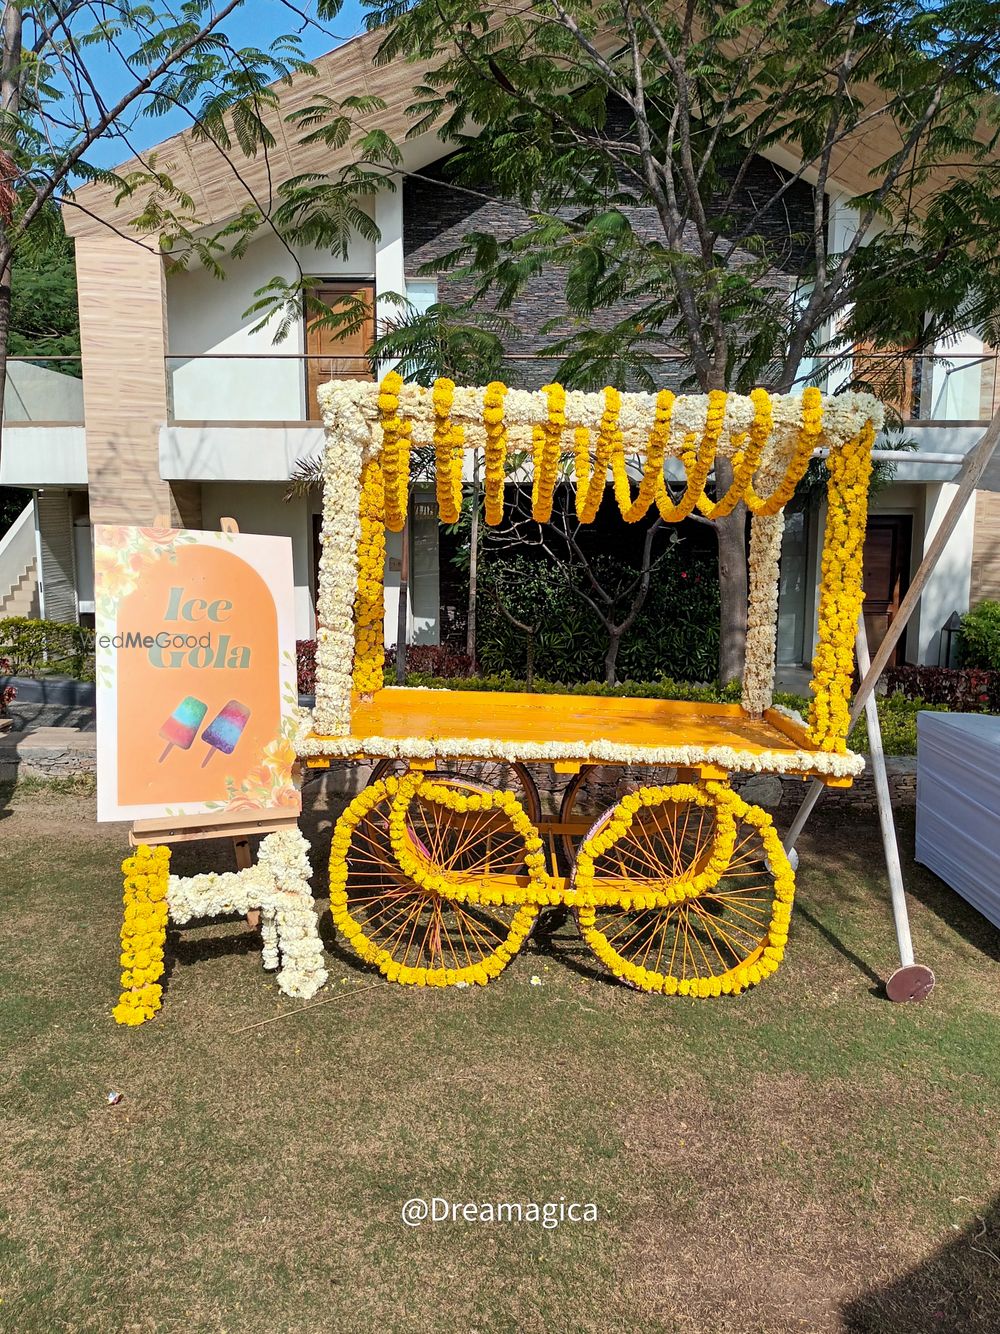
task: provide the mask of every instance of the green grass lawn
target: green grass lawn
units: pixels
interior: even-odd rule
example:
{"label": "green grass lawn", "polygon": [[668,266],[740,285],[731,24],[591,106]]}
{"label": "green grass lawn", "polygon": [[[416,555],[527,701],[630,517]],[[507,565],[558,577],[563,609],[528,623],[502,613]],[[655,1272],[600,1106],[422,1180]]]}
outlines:
{"label": "green grass lawn", "polygon": [[[91,797],[34,790],[0,805],[0,1329],[14,1331],[441,1331],[650,1330],[779,1334],[788,1331],[1000,1330],[1000,974],[997,933],[924,869],[906,864],[917,958],[935,967],[939,986],[923,1006],[893,1007],[878,986],[894,962],[894,941],[876,824],[859,815],[817,816],[803,841],[799,896],[787,958],[777,975],[742,998],[700,1002],[637,994],[609,981],[569,927],[533,944],[486,990],[411,991],[366,972],[329,937],[331,981],[308,1009],[281,996],[242,923],[212,924],[171,934],[172,969],[162,1014],[136,1031],[113,1024],[123,827],[95,827]],[[594,1201],[597,1223],[401,1225],[401,1205],[415,1195],[464,1201]],[[311,785],[309,831],[320,867],[336,805]],[[231,865],[225,849],[183,847],[174,856],[179,872]],[[902,819],[903,852],[912,848],[912,824]]]}

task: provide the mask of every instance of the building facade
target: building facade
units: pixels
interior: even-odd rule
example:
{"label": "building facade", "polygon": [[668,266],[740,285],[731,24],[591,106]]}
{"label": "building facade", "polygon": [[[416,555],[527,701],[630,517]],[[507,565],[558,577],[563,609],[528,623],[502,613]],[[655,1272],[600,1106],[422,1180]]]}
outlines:
{"label": "building facade", "polygon": [[[67,227],[74,234],[81,320],[82,378],[62,377],[7,401],[1,485],[23,488],[29,509],[14,539],[0,545],[0,609],[34,580],[34,609],[52,619],[86,619],[93,613],[92,525],[106,521],[150,524],[163,515],[171,524],[212,528],[231,515],[244,531],[288,535],[293,545],[297,631],[305,639],[314,633],[320,497],[285,498],[296,462],[316,455],[323,443],[314,392],[325,379],[370,375],[365,354],[373,328],[337,343],[302,319],[278,346],[248,311],[259,288],[277,275],[293,280],[298,268],[316,278],[321,297],[333,303],[355,292],[370,299],[376,321],[390,313],[389,294],[405,294],[417,307],[463,295],[460,278],[423,272],[472,229],[514,230],[519,219],[508,203],[454,190],[442,179],[440,142],[427,136],[407,143],[403,188],[382,190],[370,202],[379,240],[355,236],[346,257],[310,250],[290,251],[276,236],[263,232],[221,282],[200,268],[168,274],[161,252],[147,240],[130,236],[104,187],[87,187],[87,212],[67,210]],[[958,465],[921,462],[921,453],[963,455],[976,444],[999,399],[995,353],[972,332],[954,345],[917,358],[903,373],[897,396],[906,436],[917,449],[875,497],[865,556],[872,637],[888,622],[948,505]],[[939,662],[946,620],[982,597],[1000,597],[1000,460],[969,505],[907,633],[904,655],[911,662]],[[789,517],[782,561],[779,660],[794,666],[812,658],[822,509]],[[246,199],[213,145],[181,135],[159,147],[158,156],[190,194],[207,226],[238,213]],[[317,62],[321,79],[342,98],[355,88],[377,89],[387,100],[386,129],[399,134],[416,71],[371,66],[376,38],[364,36]],[[418,498],[412,522],[409,634],[415,642],[436,643],[440,630],[438,526],[433,507]],[[558,275],[530,284],[511,316],[521,332],[508,349],[510,382],[533,388],[549,378],[552,366],[541,354],[541,328],[562,310]],[[329,149],[291,147],[284,141],[266,169],[288,175],[338,166]],[[401,551],[399,535],[388,535],[386,642],[395,640]],[[800,233],[811,225],[811,191],[789,191],[782,225]],[[826,224],[834,235],[850,225],[850,214],[830,193]],[[282,94],[283,115],[316,90],[298,81]],[[754,164],[761,179],[788,169],[788,159]],[[263,185],[264,165],[250,162],[243,175],[251,189]],[[844,167],[843,193],[861,188]]]}

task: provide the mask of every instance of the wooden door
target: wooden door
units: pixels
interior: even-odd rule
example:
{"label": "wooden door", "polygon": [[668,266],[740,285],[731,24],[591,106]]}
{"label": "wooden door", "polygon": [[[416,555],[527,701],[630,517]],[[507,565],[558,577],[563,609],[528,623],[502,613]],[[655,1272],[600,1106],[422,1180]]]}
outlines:
{"label": "wooden door", "polygon": [[[911,554],[912,520],[910,516],[894,515],[869,517],[863,552],[865,596],[863,610],[870,651],[873,656],[893,620],[908,586]],[[904,659],[905,634],[890,658],[889,665],[895,665]]]}
{"label": "wooden door", "polygon": [[345,329],[337,329],[318,322],[312,308],[306,310],[306,389],[307,419],[313,421],[321,419],[316,394],[318,386],[332,379],[352,379],[369,380],[373,379],[367,354],[374,340],[374,290],[372,284],[329,281],[314,289],[312,295],[334,312],[355,309],[358,301],[365,303],[366,311],[360,320],[353,318]]}

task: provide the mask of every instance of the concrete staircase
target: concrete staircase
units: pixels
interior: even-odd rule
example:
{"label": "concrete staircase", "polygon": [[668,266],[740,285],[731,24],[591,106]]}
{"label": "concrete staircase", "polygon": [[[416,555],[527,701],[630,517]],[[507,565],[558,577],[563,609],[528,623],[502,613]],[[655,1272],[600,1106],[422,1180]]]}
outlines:
{"label": "concrete staircase", "polygon": [[38,583],[36,562],[32,561],[31,566],[23,571],[15,584],[6,595],[0,597],[0,620],[12,617],[20,617],[37,618],[39,614]]}
{"label": "concrete staircase", "polygon": [[0,537],[0,620],[14,616],[37,617],[39,613],[39,597],[37,559],[35,544],[33,506],[29,503],[8,531]]}

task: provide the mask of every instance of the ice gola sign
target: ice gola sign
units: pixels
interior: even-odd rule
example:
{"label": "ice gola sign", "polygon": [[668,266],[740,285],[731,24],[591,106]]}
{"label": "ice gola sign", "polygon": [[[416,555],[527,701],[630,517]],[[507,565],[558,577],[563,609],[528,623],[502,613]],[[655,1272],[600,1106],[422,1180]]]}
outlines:
{"label": "ice gola sign", "polygon": [[291,547],[289,539],[237,534],[97,526],[95,537],[97,632],[99,819],[144,818],[228,811],[297,810],[299,800],[291,780],[293,711],[296,702]]}
{"label": "ice gola sign", "polygon": [[[187,664],[193,667],[228,667],[237,669],[250,667],[250,649],[244,645],[233,645],[230,633],[220,633],[215,638],[210,628],[203,633],[195,632],[201,624],[223,626],[228,620],[233,608],[231,600],[221,598],[209,603],[198,597],[188,597],[184,587],[174,587],[169,590],[169,599],[163,618],[167,627],[154,635],[132,629],[98,637],[101,647],[147,650],[152,665],[160,667],[179,667]],[[191,627],[186,633],[184,626]]]}

